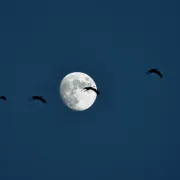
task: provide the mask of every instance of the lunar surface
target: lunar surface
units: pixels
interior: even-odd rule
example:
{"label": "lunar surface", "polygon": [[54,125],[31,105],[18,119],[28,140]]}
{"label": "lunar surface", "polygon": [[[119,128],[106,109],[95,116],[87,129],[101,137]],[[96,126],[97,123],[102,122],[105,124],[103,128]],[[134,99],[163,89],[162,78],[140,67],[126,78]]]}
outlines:
{"label": "lunar surface", "polygon": [[84,92],[83,88],[86,87],[90,86],[96,88],[97,90],[97,87],[94,81],[91,77],[84,73],[80,72],[73,72],[64,77],[60,84],[60,95],[65,105],[71,109],[77,111],[82,111],[87,109],[91,107],[95,101],[97,96],[97,94],[93,91],[89,90],[89,91]]}

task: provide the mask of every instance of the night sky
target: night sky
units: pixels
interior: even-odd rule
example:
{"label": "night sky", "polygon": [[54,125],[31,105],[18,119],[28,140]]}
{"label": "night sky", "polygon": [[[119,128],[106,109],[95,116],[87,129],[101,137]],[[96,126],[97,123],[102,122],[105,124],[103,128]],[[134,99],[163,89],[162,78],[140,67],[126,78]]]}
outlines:
{"label": "night sky", "polygon": [[[0,0],[0,96],[5,95],[9,101],[0,101],[0,180],[145,180],[180,180],[180,174],[180,104],[180,76],[179,72],[180,62],[180,4],[178,0],[165,1],[155,0],[148,1],[140,0],[124,0],[120,1],[108,0],[93,0],[89,1],[81,0]],[[97,98],[93,106],[88,110],[81,112],[73,111],[65,106],[60,98],[59,89],[60,82],[64,76],[72,72],[84,72],[93,78],[101,94]],[[161,79],[156,75],[146,76],[146,71],[150,68],[159,68],[165,77]],[[37,102],[28,102],[28,98],[34,95],[40,95],[45,97],[48,103],[44,104]]]}

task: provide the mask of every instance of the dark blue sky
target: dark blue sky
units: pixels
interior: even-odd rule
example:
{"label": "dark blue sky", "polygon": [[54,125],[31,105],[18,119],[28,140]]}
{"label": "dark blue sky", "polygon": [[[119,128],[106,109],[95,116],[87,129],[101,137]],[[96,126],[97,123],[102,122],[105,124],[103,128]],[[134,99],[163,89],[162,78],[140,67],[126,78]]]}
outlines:
{"label": "dark blue sky", "polygon": [[[179,111],[180,89],[179,81],[180,53],[180,24],[179,1],[152,0],[147,2],[140,0],[108,1],[60,0],[28,0],[0,1],[0,95],[8,96],[9,102],[0,102],[0,180],[7,180],[121,180],[180,180],[180,139],[179,123],[180,117]],[[95,81],[101,93],[92,108],[83,112],[74,112],[63,105],[59,93],[59,85],[62,78],[67,74],[76,71],[84,72],[90,75]],[[151,67],[160,68],[164,75],[163,80],[154,75],[147,77],[144,73]],[[43,95],[49,103],[45,105],[38,102],[28,103],[27,99],[33,95]]]}

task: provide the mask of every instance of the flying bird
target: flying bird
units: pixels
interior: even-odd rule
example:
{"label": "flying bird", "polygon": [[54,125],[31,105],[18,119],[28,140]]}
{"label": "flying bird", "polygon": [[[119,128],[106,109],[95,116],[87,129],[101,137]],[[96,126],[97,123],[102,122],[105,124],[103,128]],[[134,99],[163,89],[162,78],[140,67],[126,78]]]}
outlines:
{"label": "flying bird", "polygon": [[84,92],[91,90],[94,91],[98,96],[100,94],[98,90],[92,87],[86,87],[82,89],[86,90]]}
{"label": "flying bird", "polygon": [[159,68],[155,69],[150,69],[146,74],[148,75],[152,73],[156,73],[155,74],[159,75],[160,79],[161,78],[163,77],[162,73],[158,70]]}
{"label": "flying bird", "polygon": [[28,100],[39,100],[44,103],[46,103],[46,100],[41,96],[33,96]]}
{"label": "flying bird", "polygon": [[6,100],[8,99],[4,96],[0,96],[0,99],[5,100]]}

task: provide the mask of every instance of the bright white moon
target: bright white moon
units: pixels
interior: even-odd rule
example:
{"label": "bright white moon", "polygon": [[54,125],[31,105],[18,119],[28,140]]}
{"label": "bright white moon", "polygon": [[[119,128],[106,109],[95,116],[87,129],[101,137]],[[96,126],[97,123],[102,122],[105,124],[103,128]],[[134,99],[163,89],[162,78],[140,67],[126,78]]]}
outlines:
{"label": "bright white moon", "polygon": [[91,77],[84,73],[80,72],[73,72],[64,77],[60,84],[60,95],[62,99],[66,106],[76,111],[82,111],[87,109],[92,106],[96,99],[97,95],[94,91],[89,90],[89,91],[84,92],[83,88],[85,87],[92,86],[97,89],[97,87],[94,81]]}

